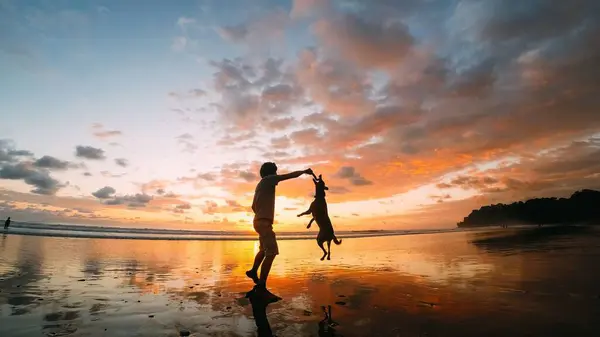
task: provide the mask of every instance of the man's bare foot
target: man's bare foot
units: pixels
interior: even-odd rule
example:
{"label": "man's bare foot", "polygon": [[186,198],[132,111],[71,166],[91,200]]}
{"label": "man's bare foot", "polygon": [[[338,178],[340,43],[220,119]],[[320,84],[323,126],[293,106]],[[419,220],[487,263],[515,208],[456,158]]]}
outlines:
{"label": "man's bare foot", "polygon": [[257,284],[259,283],[259,279],[256,271],[252,270],[248,270],[250,271],[246,271],[246,276],[252,279],[255,284]]}

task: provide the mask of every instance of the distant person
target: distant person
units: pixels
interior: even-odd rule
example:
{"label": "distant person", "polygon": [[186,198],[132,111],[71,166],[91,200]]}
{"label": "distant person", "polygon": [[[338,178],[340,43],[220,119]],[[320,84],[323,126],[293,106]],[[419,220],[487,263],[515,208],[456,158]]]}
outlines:
{"label": "distant person", "polygon": [[8,226],[9,228],[11,222],[11,218],[9,216],[5,222],[4,227],[4,229],[8,229]]}
{"label": "distant person", "polygon": [[[279,182],[290,179],[297,178],[304,174],[313,175],[312,169],[297,171],[281,175],[277,175],[277,167],[275,163],[271,162],[266,162],[261,166],[260,171],[261,180],[256,187],[252,207],[254,214],[253,226],[259,237],[259,251],[255,257],[252,269],[247,271],[246,275],[254,281],[257,290],[275,300],[277,297],[269,292],[266,288],[266,282],[273,262],[275,258],[279,253],[275,234],[273,230],[275,203],[275,195],[276,187]],[[260,278],[257,273],[261,263]]]}

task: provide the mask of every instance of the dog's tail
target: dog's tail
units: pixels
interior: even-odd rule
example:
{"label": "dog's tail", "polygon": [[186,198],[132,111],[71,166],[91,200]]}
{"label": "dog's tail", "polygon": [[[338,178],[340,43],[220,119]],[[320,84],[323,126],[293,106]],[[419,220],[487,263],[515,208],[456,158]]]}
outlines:
{"label": "dog's tail", "polygon": [[333,240],[336,245],[340,245],[342,242],[342,240],[338,240],[336,236],[335,237],[334,235]]}

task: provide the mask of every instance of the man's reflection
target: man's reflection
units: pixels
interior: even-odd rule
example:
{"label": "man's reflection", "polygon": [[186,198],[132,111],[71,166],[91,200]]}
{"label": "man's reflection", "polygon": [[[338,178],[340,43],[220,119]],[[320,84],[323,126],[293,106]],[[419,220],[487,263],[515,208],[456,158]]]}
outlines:
{"label": "man's reflection", "polygon": [[266,313],[266,309],[269,304],[274,303],[282,299],[274,295],[272,296],[265,296],[262,291],[257,291],[257,287],[255,287],[246,294],[246,298],[248,298],[250,302],[252,309],[253,315],[256,323],[258,335],[260,337],[274,337],[269,323],[267,317]]}

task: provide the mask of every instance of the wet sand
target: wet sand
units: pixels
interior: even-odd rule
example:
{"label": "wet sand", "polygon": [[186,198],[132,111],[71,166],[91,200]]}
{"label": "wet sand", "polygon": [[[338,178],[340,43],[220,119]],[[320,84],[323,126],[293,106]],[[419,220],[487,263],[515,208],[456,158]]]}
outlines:
{"label": "wet sand", "polygon": [[[319,261],[320,250],[314,241],[282,241],[269,282],[271,291],[284,299],[265,308],[255,304],[254,309],[245,295],[253,286],[243,273],[251,264],[257,245],[247,241],[157,241],[65,238],[5,235],[0,238],[0,336],[178,336],[187,332],[192,336],[256,336],[258,325],[268,324],[276,336],[599,336],[600,329],[600,230],[573,228],[564,229],[546,228],[527,230],[507,230],[352,239],[346,239],[341,246],[332,246],[332,261]],[[331,305],[331,318],[326,321],[322,307]]]}

